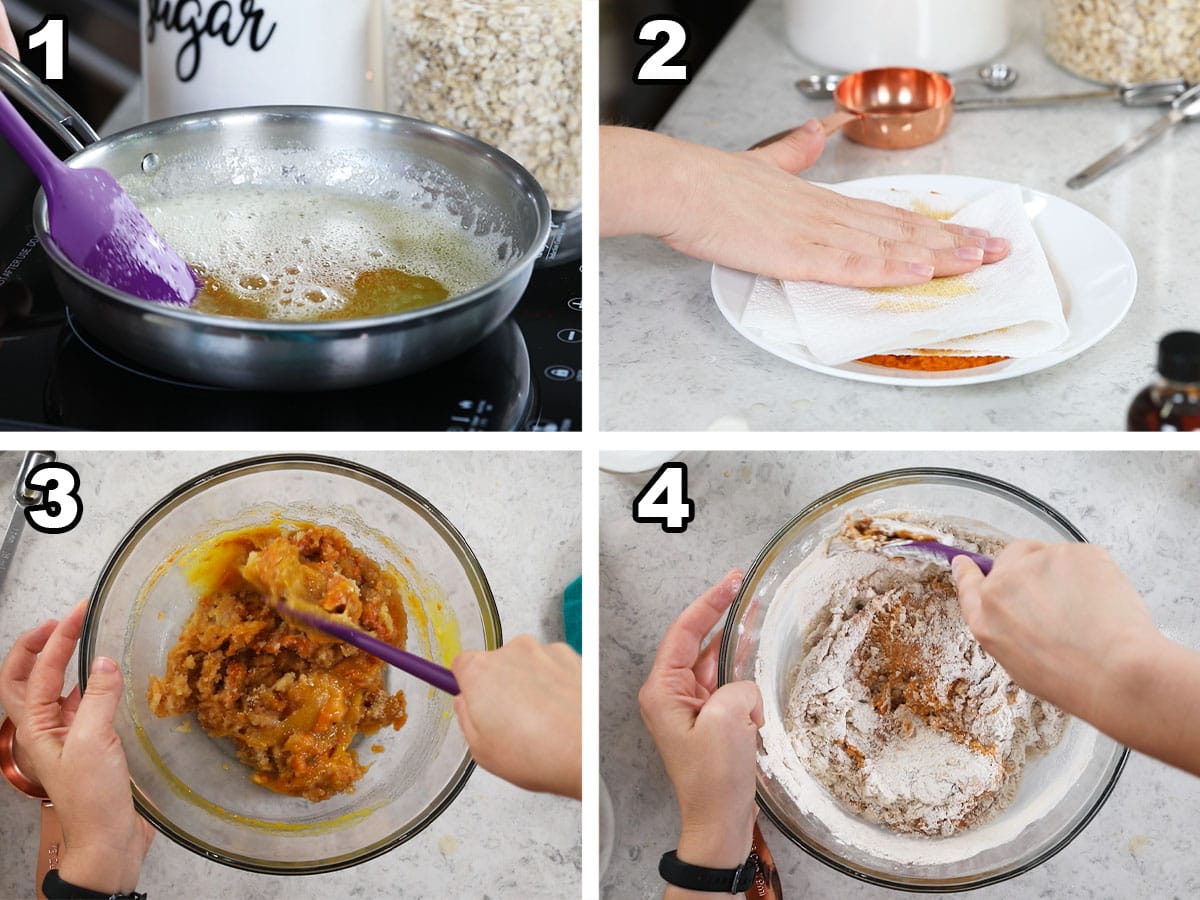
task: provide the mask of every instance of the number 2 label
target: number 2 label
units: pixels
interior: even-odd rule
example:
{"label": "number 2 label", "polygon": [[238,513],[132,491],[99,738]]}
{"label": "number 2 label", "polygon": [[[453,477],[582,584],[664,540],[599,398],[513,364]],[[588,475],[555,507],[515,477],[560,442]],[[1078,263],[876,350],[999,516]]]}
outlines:
{"label": "number 2 label", "polygon": [[695,503],[687,496],[687,468],[683,462],[667,462],[662,465],[652,479],[646,484],[635,498],[632,506],[634,522],[660,524],[665,533],[684,533],[688,525],[695,517]]}
{"label": "number 2 label", "polygon": [[671,63],[688,48],[689,38],[687,27],[683,21],[672,17],[659,15],[645,19],[638,27],[637,43],[656,44],[655,48],[642,59],[635,70],[633,79],[636,84],[686,83],[691,79],[687,63]]}

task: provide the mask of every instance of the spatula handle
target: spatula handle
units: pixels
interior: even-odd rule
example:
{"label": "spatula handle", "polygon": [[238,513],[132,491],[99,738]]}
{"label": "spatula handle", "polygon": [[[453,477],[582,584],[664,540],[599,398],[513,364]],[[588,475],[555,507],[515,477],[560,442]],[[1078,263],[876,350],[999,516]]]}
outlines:
{"label": "spatula handle", "polygon": [[44,187],[49,191],[57,173],[66,168],[36,134],[5,95],[0,92],[0,133],[14,148],[30,167]]}
{"label": "spatula handle", "polygon": [[994,560],[987,556],[933,541],[911,541],[901,545],[940,557],[948,562],[957,556],[964,556],[972,560],[980,569],[984,575],[990,574]]}
{"label": "spatula handle", "polygon": [[77,151],[99,140],[99,136],[83,116],[59,95],[42,83],[34,73],[4,51],[0,49],[0,89],[42,121],[73,151]]}
{"label": "spatula handle", "polygon": [[282,615],[298,620],[309,626],[358,648],[452,695],[458,695],[460,691],[456,678],[449,669],[387,643],[357,628],[328,620],[318,615],[310,614],[293,606],[277,603],[276,607]]}
{"label": "spatula handle", "polygon": [[352,628],[341,628],[332,624],[328,632],[359,648],[451,695],[457,695],[460,691],[456,678],[450,670],[423,658],[378,639],[360,630]]}

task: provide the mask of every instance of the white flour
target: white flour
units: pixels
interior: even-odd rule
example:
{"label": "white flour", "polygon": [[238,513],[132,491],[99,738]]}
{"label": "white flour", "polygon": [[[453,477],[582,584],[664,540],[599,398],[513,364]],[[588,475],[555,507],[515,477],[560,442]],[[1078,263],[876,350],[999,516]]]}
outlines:
{"label": "white flour", "polygon": [[[888,860],[931,864],[967,858],[1012,838],[1027,824],[1047,812],[1077,778],[1095,735],[1080,728],[1069,730],[1069,765],[1038,770],[1034,786],[1015,803],[1028,755],[1050,749],[1062,736],[1067,718],[1055,708],[1019,690],[997,664],[981,650],[962,621],[946,567],[856,550],[828,557],[826,541],[782,582],[764,620],[756,674],[766,705],[761,768],[784,786],[799,810],[816,818],[838,838]],[[993,554],[999,545],[976,541],[955,526],[955,544]]]}

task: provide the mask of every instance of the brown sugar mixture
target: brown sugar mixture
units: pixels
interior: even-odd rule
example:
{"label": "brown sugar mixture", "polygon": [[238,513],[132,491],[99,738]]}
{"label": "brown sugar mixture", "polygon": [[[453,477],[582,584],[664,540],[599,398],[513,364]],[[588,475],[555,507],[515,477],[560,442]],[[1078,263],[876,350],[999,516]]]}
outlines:
{"label": "brown sugar mixture", "polygon": [[[436,280],[394,268],[383,268],[364,271],[353,278],[353,291],[343,297],[336,289],[318,284],[310,284],[298,290],[288,286],[280,287],[280,277],[268,278],[260,274],[244,275],[239,278],[237,290],[209,274],[199,265],[192,265],[202,284],[193,306],[198,312],[254,319],[281,319],[294,318],[306,321],[329,321],[400,313],[433,305],[450,297],[450,291]],[[267,302],[262,298],[270,295],[275,299]]]}
{"label": "brown sugar mixture", "polygon": [[151,711],[160,718],[194,712],[210,737],[232,739],[240,760],[255,770],[251,780],[274,791],[318,801],[352,789],[368,767],[360,764],[351,743],[388,725],[398,730],[406,720],[404,692],[389,694],[384,683],[385,663],[338,640],[288,622],[269,604],[271,599],[286,595],[288,602],[311,603],[399,648],[406,644],[406,619],[400,582],[357,549],[334,527],[280,522],[227,533],[210,542],[190,576],[201,588],[200,600],[168,656],[167,671],[161,679],[151,675],[147,697]]}

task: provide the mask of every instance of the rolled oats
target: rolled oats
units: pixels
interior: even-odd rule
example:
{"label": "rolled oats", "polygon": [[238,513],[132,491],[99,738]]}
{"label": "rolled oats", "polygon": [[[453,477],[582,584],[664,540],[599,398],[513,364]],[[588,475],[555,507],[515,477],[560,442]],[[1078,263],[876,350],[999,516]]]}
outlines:
{"label": "rolled oats", "polygon": [[574,0],[468,2],[464,0],[392,0],[388,70],[388,106],[393,112],[428,120],[468,133],[503,150],[527,167],[544,187],[553,208],[565,210],[578,206],[581,195],[581,2]]}
{"label": "rolled oats", "polygon": [[1135,82],[1182,77],[1192,81],[1200,80],[1200,4],[1194,0],[1045,0],[1045,44],[1048,55],[1061,66],[1081,76],[1105,82]]}

